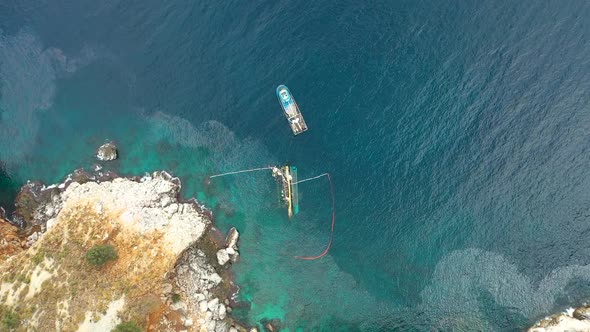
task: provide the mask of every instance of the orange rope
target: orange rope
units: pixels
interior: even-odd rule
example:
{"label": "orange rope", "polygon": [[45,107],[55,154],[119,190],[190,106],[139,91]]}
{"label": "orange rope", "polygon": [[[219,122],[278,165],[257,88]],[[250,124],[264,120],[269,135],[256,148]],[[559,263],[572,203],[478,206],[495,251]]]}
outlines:
{"label": "orange rope", "polygon": [[330,239],[327,246],[324,251],[320,254],[316,256],[295,256],[296,259],[307,260],[315,260],[320,258],[326,255],[328,252],[333,242],[333,238],[335,221],[335,197],[333,184],[329,173],[326,173],[328,180],[329,180],[332,199],[332,217],[331,228]]}
{"label": "orange rope", "polygon": [[[326,255],[329,251],[333,242],[334,229],[335,223],[335,196],[333,184],[329,173],[325,173],[315,177],[299,181],[295,183],[295,184],[304,182],[318,178],[323,176],[327,176],[330,186],[331,195],[332,199],[332,214],[331,229],[330,238],[328,243],[324,251],[320,254],[316,256],[295,256],[296,259],[307,260],[315,260],[320,258]],[[269,169],[274,168],[271,166],[266,167],[251,169],[225,173],[209,176],[210,180],[212,178],[223,176],[257,171]]]}

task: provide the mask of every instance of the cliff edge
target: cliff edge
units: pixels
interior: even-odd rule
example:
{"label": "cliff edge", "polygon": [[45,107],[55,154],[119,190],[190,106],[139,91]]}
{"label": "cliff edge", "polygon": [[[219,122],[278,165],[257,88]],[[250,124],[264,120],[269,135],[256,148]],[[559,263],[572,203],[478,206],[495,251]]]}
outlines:
{"label": "cliff edge", "polygon": [[[33,183],[26,185],[17,199],[17,217],[14,222],[29,232],[26,237],[18,233],[19,229],[0,220],[0,232],[4,235],[0,247],[0,310],[3,328],[15,331],[110,331],[124,326],[146,331],[245,331],[246,327],[241,326],[228,315],[236,288],[232,283],[228,266],[238,258],[237,245],[238,233],[233,229],[227,243],[215,240],[210,213],[195,201],[181,202],[178,198],[181,182],[165,172],[155,172],[140,178],[111,178],[104,181],[95,178],[70,176],[64,183],[47,187]],[[217,261],[220,250],[225,255],[229,252],[231,259]]]}

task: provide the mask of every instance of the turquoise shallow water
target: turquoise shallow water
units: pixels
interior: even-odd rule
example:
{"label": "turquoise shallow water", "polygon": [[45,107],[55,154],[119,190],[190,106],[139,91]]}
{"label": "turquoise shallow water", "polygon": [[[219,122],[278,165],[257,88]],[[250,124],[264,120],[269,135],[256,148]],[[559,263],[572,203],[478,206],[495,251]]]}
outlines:
{"label": "turquoise shallow water", "polygon": [[[380,2],[370,3],[318,1],[312,4],[299,1],[198,3],[118,0],[99,2],[62,0],[50,3],[24,0],[0,4],[0,204],[9,208],[17,188],[29,178],[55,183],[77,167],[93,168],[95,148],[107,138],[117,141],[122,157],[105,167],[126,175],[167,168],[183,180],[183,195],[196,198],[214,211],[217,225],[224,231],[233,225],[240,229],[242,261],[234,267],[242,298],[252,304],[235,315],[255,325],[265,318],[280,318],[289,330],[394,331],[515,331],[523,328],[538,318],[590,298],[589,219],[590,62],[590,7],[587,2]],[[336,188],[337,225],[333,248],[328,256],[314,263],[295,260],[292,256],[321,253],[329,235],[330,195],[326,179],[300,184],[301,212],[291,223],[277,206],[275,185],[268,173],[220,178],[205,186],[204,178],[211,174],[288,162],[296,164],[302,178],[330,171]],[[311,131],[292,138],[273,91],[279,83],[290,86]]]}

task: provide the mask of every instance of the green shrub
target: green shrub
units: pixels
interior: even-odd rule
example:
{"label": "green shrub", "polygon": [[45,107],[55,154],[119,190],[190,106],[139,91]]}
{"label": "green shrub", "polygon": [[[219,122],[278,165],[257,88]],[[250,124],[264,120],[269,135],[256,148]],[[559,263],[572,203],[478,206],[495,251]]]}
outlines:
{"label": "green shrub", "polygon": [[44,253],[42,252],[37,252],[32,258],[33,263],[36,265],[40,264],[44,259]]}
{"label": "green shrub", "polygon": [[135,322],[131,321],[127,322],[126,322],[118,324],[113,331],[114,332],[141,332],[143,331]]}
{"label": "green shrub", "polygon": [[180,294],[174,293],[171,298],[173,303],[176,303],[180,301],[181,299],[181,298]]}
{"label": "green shrub", "polygon": [[2,318],[2,324],[9,330],[14,329],[20,325],[20,320],[17,314],[11,311],[6,313],[5,313],[3,317]]}
{"label": "green shrub", "polygon": [[86,254],[86,258],[88,262],[92,265],[97,266],[101,266],[110,261],[119,258],[116,249],[111,245],[96,245],[89,250]]}

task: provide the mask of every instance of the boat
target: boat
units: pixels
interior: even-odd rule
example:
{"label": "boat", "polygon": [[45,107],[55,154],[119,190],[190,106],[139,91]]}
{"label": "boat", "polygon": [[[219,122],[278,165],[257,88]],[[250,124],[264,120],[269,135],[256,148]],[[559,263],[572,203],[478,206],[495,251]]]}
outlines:
{"label": "boat", "polygon": [[286,165],[281,167],[272,167],[272,173],[278,184],[280,195],[279,202],[287,208],[288,216],[290,220],[294,215],[299,213],[299,203],[297,181],[297,167]]}
{"label": "boat", "polygon": [[308,128],[305,122],[297,104],[291,93],[288,88],[284,85],[279,85],[276,90],[276,94],[280,104],[288,121],[294,135],[298,135],[303,132],[307,131]]}

